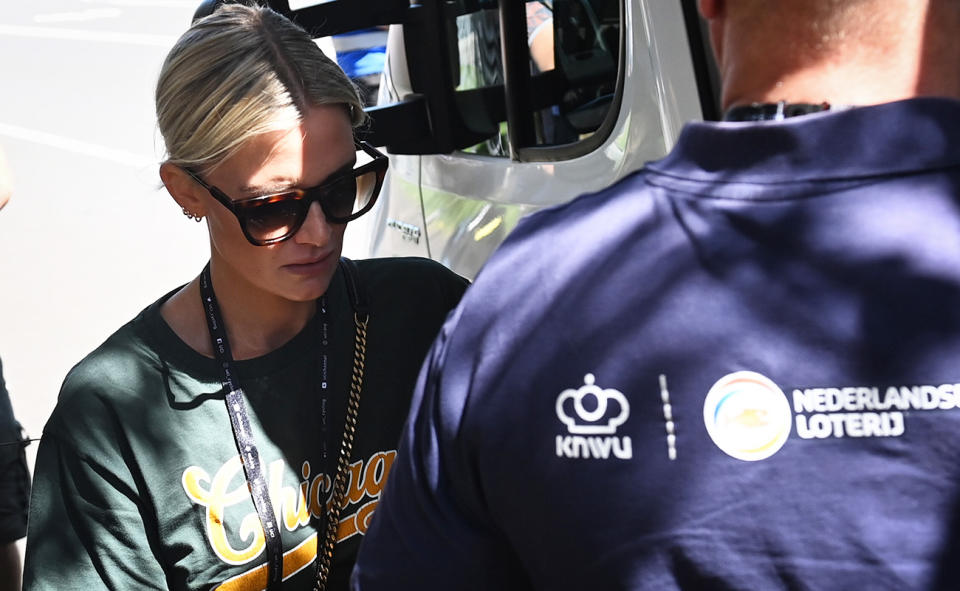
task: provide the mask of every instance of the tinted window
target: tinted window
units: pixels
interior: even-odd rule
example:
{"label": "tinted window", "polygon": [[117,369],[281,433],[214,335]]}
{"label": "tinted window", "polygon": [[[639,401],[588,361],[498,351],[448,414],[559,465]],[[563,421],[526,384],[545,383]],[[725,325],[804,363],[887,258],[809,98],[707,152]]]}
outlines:
{"label": "tinted window", "polygon": [[[556,146],[577,143],[594,135],[610,112],[616,91],[621,29],[619,0],[544,0],[526,3],[526,33],[531,83],[526,99],[535,132],[534,147]],[[459,68],[458,92],[504,85],[504,76],[501,55],[501,26],[499,14],[495,6],[455,16],[458,55],[453,57]],[[505,113],[490,109],[489,115],[499,122],[499,131],[484,141],[465,150],[474,153],[502,156],[510,156],[509,127]],[[516,92],[508,87],[507,92]]]}

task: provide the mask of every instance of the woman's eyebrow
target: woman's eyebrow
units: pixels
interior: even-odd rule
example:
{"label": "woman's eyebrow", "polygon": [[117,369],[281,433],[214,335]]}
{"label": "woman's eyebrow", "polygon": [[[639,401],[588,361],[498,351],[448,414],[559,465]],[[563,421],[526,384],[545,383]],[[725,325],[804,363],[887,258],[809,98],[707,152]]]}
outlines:
{"label": "woman's eyebrow", "polygon": [[240,194],[244,196],[253,196],[264,195],[272,193],[281,192],[290,188],[297,184],[290,180],[276,179],[264,184],[252,185],[244,185],[239,188]]}
{"label": "woman's eyebrow", "polygon": [[[239,192],[245,196],[249,196],[264,195],[283,191],[297,186],[301,183],[296,182],[291,179],[281,178],[271,179],[271,180],[264,184],[256,184],[244,185],[239,188]],[[336,177],[351,171],[356,165],[356,157],[339,168],[333,171],[318,184],[314,186],[321,186]]]}

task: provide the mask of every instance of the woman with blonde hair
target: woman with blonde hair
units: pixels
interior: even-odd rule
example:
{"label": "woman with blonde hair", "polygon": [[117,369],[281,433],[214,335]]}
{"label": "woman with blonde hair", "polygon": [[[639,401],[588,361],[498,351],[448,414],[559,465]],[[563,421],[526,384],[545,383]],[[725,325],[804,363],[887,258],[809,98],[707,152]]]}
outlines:
{"label": "woman with blonde hair", "polygon": [[301,29],[269,8],[227,5],[195,23],[172,48],[160,74],[156,95],[158,122],[169,155],[159,170],[165,186],[188,218],[208,221],[211,260],[198,278],[160,298],[78,364],[66,378],[55,410],[46,426],[37,461],[26,554],[25,585],[27,590],[54,589],[343,589],[391,465],[419,366],[447,313],[458,302],[467,282],[436,263],[421,259],[340,260],[345,224],[368,211],[377,197],[387,165],[385,157],[353,134],[364,117],[354,86]]}

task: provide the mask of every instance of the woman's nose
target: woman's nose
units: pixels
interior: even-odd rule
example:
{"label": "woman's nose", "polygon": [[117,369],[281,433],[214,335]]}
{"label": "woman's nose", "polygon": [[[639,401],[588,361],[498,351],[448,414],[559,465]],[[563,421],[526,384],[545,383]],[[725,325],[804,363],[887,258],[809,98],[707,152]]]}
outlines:
{"label": "woman's nose", "polygon": [[319,203],[316,201],[310,204],[307,215],[301,227],[294,236],[294,240],[300,243],[310,244],[322,246],[329,242],[333,233],[333,228],[328,222]]}

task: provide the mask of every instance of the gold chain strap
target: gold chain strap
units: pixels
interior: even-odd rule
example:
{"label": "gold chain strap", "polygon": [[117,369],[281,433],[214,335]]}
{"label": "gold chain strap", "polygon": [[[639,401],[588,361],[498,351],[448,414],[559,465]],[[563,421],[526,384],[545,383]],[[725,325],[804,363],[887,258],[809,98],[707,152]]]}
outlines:
{"label": "gold chain strap", "polygon": [[325,591],[332,563],[332,559],[338,536],[340,514],[347,487],[347,473],[358,420],[359,402],[363,381],[365,362],[367,325],[370,317],[366,315],[362,321],[356,312],[354,318],[356,327],[354,357],[350,393],[347,405],[345,423],[337,465],[337,471],[333,485],[333,495],[330,507],[327,512],[327,519],[322,547],[318,547],[319,563],[313,591]]}

